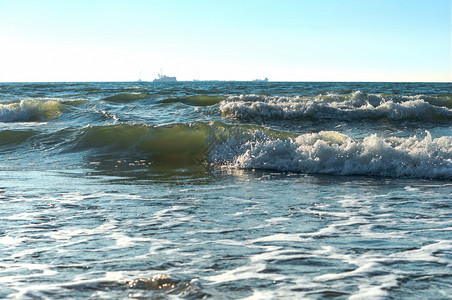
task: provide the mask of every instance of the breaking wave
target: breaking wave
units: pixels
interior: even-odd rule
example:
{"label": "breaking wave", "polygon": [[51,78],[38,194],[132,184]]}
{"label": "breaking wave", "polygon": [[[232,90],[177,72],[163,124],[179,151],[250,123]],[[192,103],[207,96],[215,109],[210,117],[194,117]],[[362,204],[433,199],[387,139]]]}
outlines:
{"label": "breaking wave", "polygon": [[27,100],[21,100],[18,102],[4,104],[0,104],[0,122],[15,122],[38,121],[55,118],[61,116],[64,111],[71,105],[76,105],[85,101],[86,100],[68,100],[46,99],[29,99]]}
{"label": "breaking wave", "polygon": [[175,124],[160,126],[151,126],[142,124],[87,127],[76,138],[73,150],[92,150],[98,153],[140,157],[158,164],[176,167],[205,164],[244,169],[253,169],[274,170],[284,172],[314,173],[344,175],[365,175],[374,176],[452,179],[452,137],[433,138],[428,131],[424,137],[413,136],[406,138],[391,137],[387,138],[371,135],[361,140],[355,140],[348,136],[336,131],[325,131],[298,135],[272,130],[264,127],[247,125],[229,125],[218,122],[207,123],[195,122],[184,124]]}
{"label": "breaking wave", "polygon": [[392,138],[386,139],[373,135],[367,137],[360,141],[356,141],[338,132],[321,132],[313,134],[304,134],[297,137],[283,140],[266,140],[253,139],[241,145],[235,151],[239,154],[227,163],[235,167],[249,169],[266,169],[306,173],[317,173],[343,175],[362,175],[396,177],[440,178],[452,179],[452,138],[444,137],[433,139],[429,133],[422,140],[416,137],[404,138]]}
{"label": "breaking wave", "polygon": [[221,102],[220,109],[224,116],[245,120],[284,119],[323,119],[356,120],[381,119],[396,120],[412,120],[429,121],[452,120],[452,99],[449,95],[433,97],[423,95],[407,96],[366,94],[358,91],[353,93],[344,95],[335,94],[321,95],[314,97],[303,97],[299,96],[287,97],[252,95],[231,96],[227,99]]}

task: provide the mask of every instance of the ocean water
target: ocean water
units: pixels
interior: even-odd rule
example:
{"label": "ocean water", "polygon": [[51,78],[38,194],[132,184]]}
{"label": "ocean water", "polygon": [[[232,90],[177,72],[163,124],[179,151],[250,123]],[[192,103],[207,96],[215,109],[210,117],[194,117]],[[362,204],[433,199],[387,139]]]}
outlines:
{"label": "ocean water", "polygon": [[0,83],[0,298],[15,299],[186,299],[451,299],[452,293],[452,83],[291,83],[257,82],[129,82],[125,83]]}

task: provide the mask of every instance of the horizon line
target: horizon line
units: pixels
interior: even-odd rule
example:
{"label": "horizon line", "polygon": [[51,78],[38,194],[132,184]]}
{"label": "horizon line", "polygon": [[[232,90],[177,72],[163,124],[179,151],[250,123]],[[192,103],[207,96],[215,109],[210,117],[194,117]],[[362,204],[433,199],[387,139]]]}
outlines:
{"label": "horizon line", "polygon": [[[299,80],[301,81],[293,80],[280,81],[276,80],[261,81],[249,80],[225,80],[209,79],[203,80],[195,79],[193,80],[182,80],[172,81],[169,83],[200,82],[253,82],[266,84],[271,83],[325,83],[329,82],[333,83],[452,83],[452,81],[366,81],[344,80]],[[88,81],[82,80],[80,81],[0,81],[0,83],[162,83],[160,82],[155,82],[152,80],[112,80]]]}

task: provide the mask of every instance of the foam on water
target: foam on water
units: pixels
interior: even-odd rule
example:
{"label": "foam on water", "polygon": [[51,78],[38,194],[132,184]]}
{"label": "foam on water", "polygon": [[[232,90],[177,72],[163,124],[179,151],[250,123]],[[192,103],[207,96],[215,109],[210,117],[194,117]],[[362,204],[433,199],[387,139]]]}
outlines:
{"label": "foam on water", "polygon": [[72,144],[73,150],[91,150],[98,154],[109,155],[113,154],[117,157],[133,157],[173,168],[202,165],[206,163],[218,166],[225,166],[243,169],[275,170],[280,172],[315,173],[343,175],[360,175],[448,179],[452,178],[452,138],[445,136],[434,139],[428,131],[424,137],[411,136],[407,138],[395,137],[383,137],[373,134],[362,139],[354,139],[340,132],[334,131],[326,131],[297,135],[291,133],[272,130],[264,127],[244,125],[229,125],[218,122],[205,123],[195,122],[186,124],[170,124],[163,126],[150,126],[141,124],[88,127],[81,131]]}
{"label": "foam on water", "polygon": [[261,132],[255,132],[249,139],[240,141],[235,140],[229,141],[215,148],[210,154],[210,161],[220,162],[233,167],[249,169],[260,169],[308,173],[316,173],[346,175],[368,175],[398,177],[419,177],[452,179],[452,138],[448,137],[432,138],[428,131],[424,138],[419,138],[415,136],[408,138],[383,138],[376,135],[371,135],[361,140],[355,140],[337,132],[324,132],[300,135],[295,138],[279,139],[271,139]]}
{"label": "foam on water", "polygon": [[332,94],[313,97],[298,96],[288,97],[252,95],[231,96],[227,99],[221,102],[220,110],[224,116],[247,120],[282,119],[322,119],[355,120],[381,119],[396,120],[420,120],[425,121],[452,120],[452,102],[449,98],[429,97],[423,95],[411,96],[402,96],[365,94],[358,91],[351,94],[345,95]]}
{"label": "foam on water", "polygon": [[[172,186],[170,190],[154,185],[134,185],[129,195],[115,190],[119,187],[106,184],[102,186],[92,185],[89,192],[64,192],[59,185],[55,194],[40,194],[18,199],[14,202],[2,201],[1,220],[10,234],[0,239],[4,261],[0,265],[0,273],[4,278],[0,286],[9,288],[1,295],[20,298],[107,297],[186,297],[201,298],[206,295],[219,298],[227,292],[237,298],[259,299],[348,297],[352,299],[369,298],[387,298],[405,282],[410,280],[410,274],[404,268],[430,262],[438,276],[447,276],[452,245],[450,240],[430,238],[426,240],[437,228],[447,229],[447,225],[432,213],[428,218],[430,223],[420,225],[428,232],[420,240],[412,237],[420,234],[414,225],[401,228],[413,219],[407,212],[415,208],[404,205],[400,199],[388,204],[386,191],[374,192],[368,191],[376,186],[363,183],[362,189],[342,190],[343,186],[331,186],[331,182],[312,186],[301,177],[282,180],[246,180],[241,174],[241,180],[225,181],[218,185]],[[415,201],[414,195],[419,195],[419,204],[431,205],[433,198],[447,204],[448,198],[436,199],[430,187],[414,186],[416,190],[401,190],[409,202]],[[270,185],[284,195],[275,200],[274,194],[266,194]],[[371,236],[368,231],[378,233],[382,226],[386,236]],[[76,178],[69,178],[67,185],[80,185]],[[420,267],[419,276],[431,272]],[[235,215],[239,211],[246,211],[245,215]],[[399,206],[381,209],[390,204]]]}
{"label": "foam on water", "polygon": [[[6,121],[0,122],[0,299],[126,299],[206,299],[440,299],[449,299],[452,293],[450,269],[452,265],[451,202],[452,139],[450,130],[451,84],[409,83],[322,83],[182,82],[172,83],[135,82],[131,83],[90,83],[0,84],[0,100]],[[57,118],[45,115],[56,104]],[[272,129],[255,124],[268,119]],[[155,101],[141,99],[135,93],[152,96]],[[220,106],[236,107],[222,114]],[[241,95],[222,99],[210,95]],[[263,110],[250,109],[253,101]],[[297,113],[304,104],[308,113]],[[266,94],[248,101],[255,94]]]}
{"label": "foam on water", "polygon": [[46,98],[42,99],[24,99],[17,102],[8,103],[4,104],[0,104],[0,122],[16,122],[39,121],[47,119],[52,119],[61,116],[64,111],[68,109],[68,106],[75,106],[85,102],[87,100],[79,99],[59,99]]}

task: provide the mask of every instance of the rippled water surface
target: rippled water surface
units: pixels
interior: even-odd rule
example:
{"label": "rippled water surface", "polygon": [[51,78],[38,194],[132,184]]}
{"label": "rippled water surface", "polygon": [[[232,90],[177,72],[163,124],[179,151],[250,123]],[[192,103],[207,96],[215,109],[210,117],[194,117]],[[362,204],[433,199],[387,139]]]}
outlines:
{"label": "rippled water surface", "polygon": [[253,83],[241,82],[145,83],[0,83],[0,298],[37,299],[87,298],[102,299],[146,298],[233,299],[449,299],[452,294],[452,131],[450,125],[452,118],[451,84],[351,83]]}

